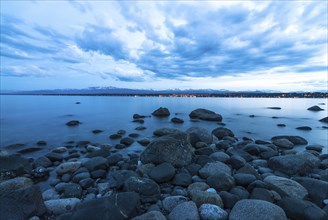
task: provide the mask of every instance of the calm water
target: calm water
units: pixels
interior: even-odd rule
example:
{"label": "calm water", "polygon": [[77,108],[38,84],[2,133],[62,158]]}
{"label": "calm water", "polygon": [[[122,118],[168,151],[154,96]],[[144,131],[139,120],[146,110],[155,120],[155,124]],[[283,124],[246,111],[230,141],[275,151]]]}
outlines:
{"label": "calm water", "polygon": [[[159,97],[112,97],[90,96],[0,96],[1,102],[0,128],[1,148],[11,144],[22,143],[33,147],[37,141],[44,140],[48,142],[47,148],[57,147],[68,141],[75,141],[88,140],[94,143],[107,143],[114,144],[118,142],[110,140],[108,136],[123,128],[128,133],[139,133],[141,137],[152,137],[152,133],[155,129],[163,127],[174,127],[184,130],[192,126],[201,126],[211,130],[219,126],[214,122],[190,122],[188,114],[196,108],[205,108],[216,112],[222,115],[227,128],[232,129],[237,137],[247,137],[255,139],[269,140],[274,135],[299,135],[308,140],[310,144],[320,144],[326,147],[325,152],[327,152],[327,144],[328,138],[327,129],[321,127],[328,125],[317,121],[327,115],[327,99],[295,99],[251,98],[181,98]],[[134,129],[141,124],[131,122],[133,114],[151,115],[153,111],[161,106],[169,108],[172,117],[162,119],[153,117],[145,119],[144,126],[148,128],[142,132]],[[326,111],[316,112],[307,111],[307,108],[318,103],[326,103],[319,106]],[[176,113],[179,118],[184,119],[185,123],[181,125],[175,125],[169,121]],[[84,123],[76,127],[68,127],[64,124],[71,120],[78,120]],[[294,128],[301,126],[311,126],[313,131],[301,131]],[[104,133],[96,134],[92,133],[92,129],[102,129]],[[273,106],[281,107],[281,110],[266,109]],[[287,125],[285,127],[278,127],[279,122]],[[138,143],[131,147],[139,148]],[[250,118],[249,115],[256,115]],[[82,102],[78,106],[77,102]],[[274,116],[279,118],[271,118]]]}

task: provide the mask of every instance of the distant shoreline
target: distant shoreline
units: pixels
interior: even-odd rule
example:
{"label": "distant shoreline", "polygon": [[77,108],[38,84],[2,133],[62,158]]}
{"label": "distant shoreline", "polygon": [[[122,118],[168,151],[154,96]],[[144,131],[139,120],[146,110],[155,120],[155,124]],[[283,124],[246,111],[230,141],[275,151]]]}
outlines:
{"label": "distant shoreline", "polygon": [[328,93],[314,92],[307,93],[221,93],[199,93],[195,94],[189,93],[147,93],[143,94],[133,93],[128,93],[124,94],[120,93],[101,93],[97,94],[87,93],[83,94],[83,93],[70,94],[66,93],[42,93],[38,94],[30,93],[0,93],[0,95],[25,95],[48,96],[120,96],[155,97],[211,97],[234,98],[328,98]]}

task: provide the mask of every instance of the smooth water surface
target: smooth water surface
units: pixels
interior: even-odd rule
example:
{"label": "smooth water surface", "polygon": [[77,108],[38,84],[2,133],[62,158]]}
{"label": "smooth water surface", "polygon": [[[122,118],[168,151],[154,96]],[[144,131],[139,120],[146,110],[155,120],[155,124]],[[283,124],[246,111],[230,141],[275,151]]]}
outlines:
{"label": "smooth water surface", "polygon": [[[52,148],[62,146],[64,142],[88,140],[94,143],[107,143],[114,144],[118,142],[110,140],[108,136],[123,128],[128,133],[139,133],[141,137],[152,137],[152,133],[155,129],[165,127],[173,127],[184,130],[192,126],[201,126],[211,130],[220,126],[214,122],[191,122],[188,115],[193,110],[197,108],[205,108],[216,112],[222,115],[227,128],[231,129],[238,138],[247,137],[255,139],[270,140],[271,137],[278,135],[299,135],[308,140],[309,144],[319,144],[325,146],[327,151],[328,130],[323,126],[328,126],[318,120],[327,116],[327,99],[289,99],[267,98],[197,98],[165,97],[124,97],[102,96],[10,96],[2,95],[1,99],[0,124],[1,131],[0,135],[2,148],[12,144],[20,143],[35,147],[37,141],[44,140],[48,143],[47,148]],[[141,124],[131,122],[134,113],[150,116],[153,111],[160,107],[166,107],[171,111],[171,116],[166,118],[158,118],[154,117],[146,118],[144,125],[148,129],[141,131],[134,130]],[[83,123],[76,127],[69,127],[64,124],[71,120],[78,120]],[[178,117],[183,119],[186,123],[177,125],[170,122],[171,117]],[[310,106],[325,103],[318,105],[326,111],[312,112],[307,110]],[[310,126],[313,131],[300,131],[295,128],[301,126]],[[105,131],[99,134],[92,134],[93,129],[100,129]],[[281,107],[281,110],[268,109],[267,107]],[[286,124],[286,127],[277,127],[281,123]]]}

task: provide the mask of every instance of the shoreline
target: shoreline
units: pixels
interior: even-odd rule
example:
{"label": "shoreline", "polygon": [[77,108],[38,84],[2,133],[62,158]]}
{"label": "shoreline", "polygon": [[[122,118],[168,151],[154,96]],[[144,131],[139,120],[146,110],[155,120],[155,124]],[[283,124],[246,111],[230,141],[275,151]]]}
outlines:
{"label": "shoreline", "polygon": [[[230,129],[219,126],[211,131],[196,125],[184,131],[172,128],[159,128],[153,131],[154,138],[148,139],[121,130],[110,136],[120,141],[115,147],[105,144],[94,145],[89,142],[72,142],[54,149],[37,158],[26,158],[22,155],[13,154],[9,155],[4,151],[0,152],[1,173],[0,191],[4,193],[0,196],[1,212],[6,218],[17,217],[39,219],[47,218],[70,219],[87,219],[88,215],[101,220],[109,215],[109,219],[150,219],[203,219],[213,215],[217,219],[236,219],[249,213],[241,213],[245,207],[253,216],[260,215],[264,219],[273,219],[273,215],[279,219],[295,218],[300,215],[325,219],[328,215],[328,152],[321,152],[328,146],[308,145],[304,138],[297,136],[280,136],[272,137],[271,141],[253,140],[248,138],[238,139]],[[202,120],[220,122],[223,118],[215,112],[196,109],[189,115],[192,120]],[[167,117],[171,114],[165,107],[153,111],[153,117]],[[140,151],[127,151],[135,144],[142,146]],[[300,145],[307,146],[305,151],[298,152],[293,149]],[[134,114],[133,120],[146,120],[143,115]],[[20,201],[20,196],[23,192],[27,195],[26,200]],[[303,211],[311,206],[311,214]],[[27,208],[31,212],[27,213],[21,212]],[[17,212],[13,212],[12,206],[17,207]],[[105,202],[108,207],[102,207]],[[262,210],[272,210],[266,213]],[[127,150],[126,154],[120,153]],[[178,117],[175,121],[179,123]]]}

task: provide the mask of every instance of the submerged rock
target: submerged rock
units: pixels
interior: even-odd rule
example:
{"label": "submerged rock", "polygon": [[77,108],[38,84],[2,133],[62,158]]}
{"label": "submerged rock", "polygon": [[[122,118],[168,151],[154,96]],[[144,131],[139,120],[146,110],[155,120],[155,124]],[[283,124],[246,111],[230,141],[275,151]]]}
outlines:
{"label": "submerged rock", "polygon": [[71,127],[72,126],[79,126],[77,125],[81,124],[81,122],[77,120],[72,120],[68,122],[67,121],[66,125]]}
{"label": "submerged rock", "polygon": [[296,129],[305,131],[309,131],[313,129],[312,128],[308,126],[299,126],[301,127],[297,127]]}

